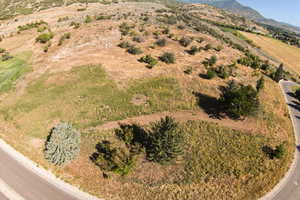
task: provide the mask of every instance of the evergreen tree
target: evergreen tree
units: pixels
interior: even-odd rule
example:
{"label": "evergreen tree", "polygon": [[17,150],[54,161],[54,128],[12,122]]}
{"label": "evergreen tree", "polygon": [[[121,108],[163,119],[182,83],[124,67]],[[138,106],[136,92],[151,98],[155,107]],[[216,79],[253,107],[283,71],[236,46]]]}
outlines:
{"label": "evergreen tree", "polygon": [[80,133],[71,126],[70,124],[66,123],[60,123],[52,129],[49,135],[45,144],[45,148],[44,153],[45,159],[52,163],[56,165],[61,165],[65,164],[74,159],[77,157],[80,151]]}
{"label": "evergreen tree", "polygon": [[152,125],[151,130],[149,134],[148,144],[146,145],[147,159],[151,161],[162,163],[168,162],[174,159],[183,152],[183,142],[184,140],[183,135],[180,131],[179,126],[172,117],[168,117],[163,118],[159,121],[153,124]]}
{"label": "evergreen tree", "polygon": [[274,75],[274,78],[273,79],[277,82],[281,81],[280,80],[284,78],[284,73],[283,64],[280,64],[280,65],[277,69]]}

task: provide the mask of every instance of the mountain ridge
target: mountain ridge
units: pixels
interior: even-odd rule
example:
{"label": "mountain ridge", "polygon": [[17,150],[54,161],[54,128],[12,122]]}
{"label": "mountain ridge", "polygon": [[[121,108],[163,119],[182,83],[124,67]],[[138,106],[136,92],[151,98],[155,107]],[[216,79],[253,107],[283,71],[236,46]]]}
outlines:
{"label": "mountain ridge", "polygon": [[242,5],[242,4],[235,0],[181,0],[182,2],[191,3],[197,3],[206,4],[229,11],[255,21],[261,23],[285,29],[291,31],[300,33],[300,27],[295,26],[287,23],[285,22],[280,22],[276,20],[267,18],[254,9],[250,7]]}

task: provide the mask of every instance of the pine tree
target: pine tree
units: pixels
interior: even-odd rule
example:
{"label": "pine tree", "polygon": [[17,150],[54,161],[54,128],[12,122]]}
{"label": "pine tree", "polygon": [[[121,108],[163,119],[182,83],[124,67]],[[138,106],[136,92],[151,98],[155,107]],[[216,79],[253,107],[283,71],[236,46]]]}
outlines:
{"label": "pine tree", "polygon": [[274,78],[273,79],[277,82],[281,81],[280,80],[284,78],[284,73],[283,64],[280,64],[280,65],[277,69],[274,75]]}
{"label": "pine tree", "polygon": [[147,155],[147,159],[151,161],[162,163],[168,162],[174,159],[183,152],[183,143],[184,139],[182,134],[179,129],[179,126],[172,117],[166,116],[168,117],[163,118],[159,121],[153,124],[151,130],[149,134],[149,142],[146,148]]}

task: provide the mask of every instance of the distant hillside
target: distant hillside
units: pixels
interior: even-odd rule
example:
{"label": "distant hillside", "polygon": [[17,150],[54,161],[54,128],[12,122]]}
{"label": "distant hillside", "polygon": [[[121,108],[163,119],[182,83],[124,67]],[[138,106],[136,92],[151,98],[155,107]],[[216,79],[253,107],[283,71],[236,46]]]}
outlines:
{"label": "distant hillside", "polygon": [[211,5],[219,8],[227,10],[234,13],[245,17],[249,19],[254,20],[258,22],[286,29],[290,31],[299,32],[300,32],[300,27],[293,26],[289,24],[276,21],[272,19],[268,19],[263,16],[258,12],[250,7],[244,6],[235,0],[181,0],[182,2],[193,3],[199,3]]}

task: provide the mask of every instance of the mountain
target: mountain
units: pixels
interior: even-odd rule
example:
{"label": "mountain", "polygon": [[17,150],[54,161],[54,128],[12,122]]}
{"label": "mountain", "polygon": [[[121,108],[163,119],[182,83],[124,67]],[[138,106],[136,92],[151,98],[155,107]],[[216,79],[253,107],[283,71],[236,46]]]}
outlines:
{"label": "mountain", "polygon": [[257,11],[249,7],[245,6],[241,4],[235,0],[181,0],[182,2],[191,3],[197,3],[206,4],[219,8],[226,10],[245,17],[252,20],[265,24],[278,27],[281,28],[291,31],[300,33],[300,27],[298,27],[285,23],[276,21],[276,20],[266,18]]}

